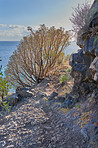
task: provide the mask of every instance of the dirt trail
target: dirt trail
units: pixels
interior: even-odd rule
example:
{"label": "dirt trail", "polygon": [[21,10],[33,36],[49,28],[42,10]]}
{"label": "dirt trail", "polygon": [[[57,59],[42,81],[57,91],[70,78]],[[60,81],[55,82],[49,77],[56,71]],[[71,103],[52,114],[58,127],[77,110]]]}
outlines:
{"label": "dirt trail", "polygon": [[77,135],[77,131],[76,134],[73,130],[73,126],[71,121],[69,117],[68,117],[67,121],[63,114],[61,115],[57,113],[57,114],[52,110],[48,110],[47,108],[47,112],[44,111],[42,106],[39,104],[39,101],[32,98],[27,98],[29,99],[24,99],[24,101],[20,102],[17,106],[13,108],[13,110],[9,115],[5,116],[5,120],[3,124],[0,125],[0,148],[76,148],[75,146],[77,145],[77,148],[80,146],[83,141],[82,137],[81,135]]}
{"label": "dirt trail", "polygon": [[[12,111],[1,120],[0,125],[0,148],[87,148],[86,140],[80,132],[80,128],[78,125],[77,121],[73,116],[73,112],[68,114],[64,114],[56,110],[55,106],[51,108],[51,101],[48,105],[48,106],[43,102],[43,98],[44,98],[58,88],[59,92],[61,85],[57,86],[57,82],[56,84],[53,78],[51,82],[45,81],[44,81],[36,87],[31,89],[31,91],[33,95],[31,98],[25,98],[15,106],[13,107]],[[52,102],[52,105],[56,103]],[[53,87],[54,82],[55,84]]]}

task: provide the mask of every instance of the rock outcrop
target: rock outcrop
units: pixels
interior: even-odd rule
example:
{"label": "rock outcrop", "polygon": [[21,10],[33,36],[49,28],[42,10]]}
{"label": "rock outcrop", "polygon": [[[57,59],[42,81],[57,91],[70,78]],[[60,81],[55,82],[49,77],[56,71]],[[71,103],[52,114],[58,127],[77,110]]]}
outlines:
{"label": "rock outcrop", "polygon": [[70,58],[69,64],[72,66],[71,75],[74,79],[74,84],[73,88],[72,93],[77,95],[80,98],[87,95],[88,93],[92,93],[96,94],[93,96],[96,98],[98,86],[98,0],[95,0],[90,10],[89,11],[87,18],[86,24],[83,28],[82,27],[78,33],[77,44],[81,49],[77,52],[79,53],[72,54]]}
{"label": "rock outcrop", "polygon": [[5,97],[4,96],[3,101],[8,103],[9,106],[13,106],[17,104],[20,100],[17,95],[18,94],[13,93],[13,94],[7,97]]}
{"label": "rock outcrop", "polygon": [[[84,104],[84,113],[81,114],[87,114],[91,112],[93,112],[93,119],[88,121],[87,122],[83,127],[82,126],[81,132],[86,139],[87,141],[88,139],[89,143],[87,147],[88,148],[98,147],[98,124],[96,124],[92,121],[96,121],[96,123],[98,123],[97,116],[96,116],[98,113],[97,103],[98,99],[98,0],[95,0],[91,8],[88,13],[87,18],[86,24],[83,28],[82,27],[78,33],[77,41],[77,45],[81,48],[78,52],[79,53],[72,54],[70,58],[69,63],[72,67],[71,71],[71,75],[74,79],[74,84],[72,90],[69,95],[71,95],[73,101],[76,100],[76,102],[78,101]],[[86,103],[86,101],[90,101],[90,99],[95,102],[94,103],[94,105],[91,101],[88,106]],[[83,122],[84,122],[84,117],[82,118]],[[71,106],[69,105],[68,105],[69,107]]]}
{"label": "rock outcrop", "polygon": [[16,93],[19,99],[20,97],[20,99],[25,98],[32,97],[32,91],[31,93],[30,89],[26,88],[21,88],[20,86],[16,89]]}

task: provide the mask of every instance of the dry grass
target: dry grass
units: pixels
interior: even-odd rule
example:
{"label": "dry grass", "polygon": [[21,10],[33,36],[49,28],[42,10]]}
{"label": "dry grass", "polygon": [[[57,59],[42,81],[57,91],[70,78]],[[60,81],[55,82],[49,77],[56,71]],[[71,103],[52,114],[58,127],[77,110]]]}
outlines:
{"label": "dry grass", "polygon": [[67,83],[63,82],[65,83],[60,83],[60,80],[61,76],[65,75],[65,74],[69,75],[71,74],[67,72],[67,69],[70,68],[69,61],[68,59],[66,62],[59,66],[55,66],[55,68],[51,71],[50,71],[49,75],[51,82],[50,80],[49,87],[53,89],[52,90],[57,92],[59,96],[60,95],[64,95],[69,92],[70,92],[69,86],[71,89],[73,85],[73,80],[72,79],[66,82]]}

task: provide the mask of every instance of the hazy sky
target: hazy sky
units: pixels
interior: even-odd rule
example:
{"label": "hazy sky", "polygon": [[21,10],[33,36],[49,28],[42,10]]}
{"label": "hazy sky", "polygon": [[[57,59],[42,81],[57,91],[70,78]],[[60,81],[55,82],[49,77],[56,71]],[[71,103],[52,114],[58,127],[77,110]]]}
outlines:
{"label": "hazy sky", "polygon": [[[52,26],[60,27],[64,27],[67,31],[68,30],[72,28],[71,23],[69,20],[69,19],[71,16],[73,9],[72,11],[72,6],[73,8],[77,7],[78,3],[82,4],[83,2],[84,4],[85,0],[0,0],[0,41],[3,41],[8,40],[6,41],[14,40],[14,41],[22,39],[23,36],[28,34],[27,27],[27,26],[31,26],[34,30],[38,28],[40,24],[44,24],[49,27]],[[92,3],[94,1],[92,0],[87,0]]]}

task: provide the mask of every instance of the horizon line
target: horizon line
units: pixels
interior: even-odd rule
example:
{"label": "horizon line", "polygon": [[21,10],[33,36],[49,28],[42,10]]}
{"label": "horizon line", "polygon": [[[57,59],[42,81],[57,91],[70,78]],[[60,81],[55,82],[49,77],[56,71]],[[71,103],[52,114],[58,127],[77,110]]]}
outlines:
{"label": "horizon line", "polygon": [[4,41],[0,41],[1,42],[13,42],[11,41],[16,42],[21,42],[18,40],[15,41],[11,40],[7,41],[9,40],[2,40]]}

